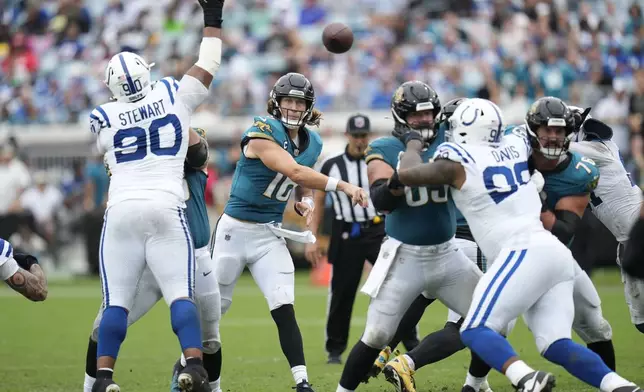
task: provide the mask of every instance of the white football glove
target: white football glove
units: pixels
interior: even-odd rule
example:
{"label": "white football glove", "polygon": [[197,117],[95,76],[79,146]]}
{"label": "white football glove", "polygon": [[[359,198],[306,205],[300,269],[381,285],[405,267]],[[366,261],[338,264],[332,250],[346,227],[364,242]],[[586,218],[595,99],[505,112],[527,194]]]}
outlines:
{"label": "white football glove", "polygon": [[545,180],[543,176],[539,171],[535,170],[530,180],[532,182],[536,185],[538,193],[542,191],[545,184]]}

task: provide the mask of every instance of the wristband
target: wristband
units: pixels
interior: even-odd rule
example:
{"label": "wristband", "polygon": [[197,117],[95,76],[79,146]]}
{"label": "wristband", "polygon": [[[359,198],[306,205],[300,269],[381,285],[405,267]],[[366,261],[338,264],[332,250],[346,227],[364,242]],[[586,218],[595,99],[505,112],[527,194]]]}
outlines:
{"label": "wristband", "polygon": [[328,179],[327,183],[325,187],[325,191],[328,192],[336,191],[339,181],[338,179],[332,177],[328,177]]}

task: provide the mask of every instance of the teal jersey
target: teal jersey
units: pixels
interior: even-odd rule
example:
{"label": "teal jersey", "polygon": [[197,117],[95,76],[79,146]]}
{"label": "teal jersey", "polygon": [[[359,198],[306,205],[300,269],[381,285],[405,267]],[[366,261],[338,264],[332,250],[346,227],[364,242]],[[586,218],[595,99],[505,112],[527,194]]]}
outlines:
{"label": "teal jersey", "polygon": [[[287,177],[266,167],[260,159],[247,158],[242,152],[234,173],[229,199],[224,211],[227,215],[242,220],[260,223],[281,222],[284,210],[295,184]],[[253,125],[244,133],[241,144],[242,148],[252,139],[257,138],[269,140],[274,142],[291,154],[298,164],[309,167],[313,167],[322,151],[322,140],[318,134],[306,128],[300,131],[298,149],[290,138],[287,130],[280,121],[272,117],[267,117],[255,117]]]}
{"label": "teal jersey", "polygon": [[563,197],[589,194],[596,188],[599,178],[599,172],[593,160],[583,157],[578,153],[568,151],[568,157],[553,170],[541,172],[545,180],[545,184],[543,190],[547,196],[547,204],[549,209],[554,211],[557,204]]}
{"label": "teal jersey", "polygon": [[[438,187],[405,187],[405,193],[394,210],[385,217],[385,230],[387,235],[406,244],[423,246],[440,244],[446,242],[455,235],[456,225],[456,209],[449,195],[449,189],[446,185]],[[397,168],[399,154],[405,150],[404,144],[395,137],[382,137],[371,142],[366,153],[366,163],[374,159],[381,159],[393,168]],[[428,162],[432,158],[437,146],[443,142],[441,134],[421,155],[424,162]]]}
{"label": "teal jersey", "polygon": [[208,245],[210,237],[210,228],[209,221],[205,199],[205,191],[207,179],[207,175],[202,170],[198,170],[191,168],[186,165],[185,170],[185,181],[187,185],[189,197],[186,201],[186,213],[190,230],[192,235],[195,249],[199,249]]}

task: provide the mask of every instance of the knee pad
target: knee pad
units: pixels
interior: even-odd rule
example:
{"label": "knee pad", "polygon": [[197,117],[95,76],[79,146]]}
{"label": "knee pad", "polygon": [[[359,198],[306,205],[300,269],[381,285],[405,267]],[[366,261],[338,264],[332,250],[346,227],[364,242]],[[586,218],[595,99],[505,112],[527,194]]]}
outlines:
{"label": "knee pad", "polygon": [[642,324],[636,324],[635,326],[636,328],[639,332],[644,333],[644,323],[640,323]]}
{"label": "knee pad", "polygon": [[269,310],[272,311],[282,306],[287,305],[294,305],[294,285],[278,285],[270,292],[266,299],[269,307]]}
{"label": "knee pad", "polygon": [[384,349],[393,337],[395,331],[389,331],[383,328],[376,326],[367,326],[361,338],[361,341],[368,346],[375,349]]}
{"label": "knee pad", "polygon": [[600,308],[596,308],[590,313],[585,314],[584,317],[576,317],[573,324],[573,329],[586,344],[596,343],[595,342],[611,340],[612,338],[612,329],[609,323],[603,316]]}

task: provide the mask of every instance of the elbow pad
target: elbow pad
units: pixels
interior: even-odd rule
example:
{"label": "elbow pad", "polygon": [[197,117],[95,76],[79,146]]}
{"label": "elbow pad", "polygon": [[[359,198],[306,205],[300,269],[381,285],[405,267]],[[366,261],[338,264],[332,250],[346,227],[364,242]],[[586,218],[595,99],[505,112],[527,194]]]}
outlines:
{"label": "elbow pad", "polygon": [[568,246],[572,240],[579,224],[581,222],[581,218],[576,214],[570,211],[564,210],[557,210],[554,212],[556,220],[551,230],[552,234],[556,236],[562,243]]}
{"label": "elbow pad", "polygon": [[397,206],[402,196],[397,196],[392,194],[389,188],[387,183],[388,179],[377,179],[370,187],[370,196],[374,206],[377,210],[390,212],[394,210]]}
{"label": "elbow pad", "polygon": [[193,168],[200,168],[204,166],[207,162],[209,157],[207,141],[201,140],[200,142],[192,146],[188,147],[186,158],[186,161],[189,166]]}

